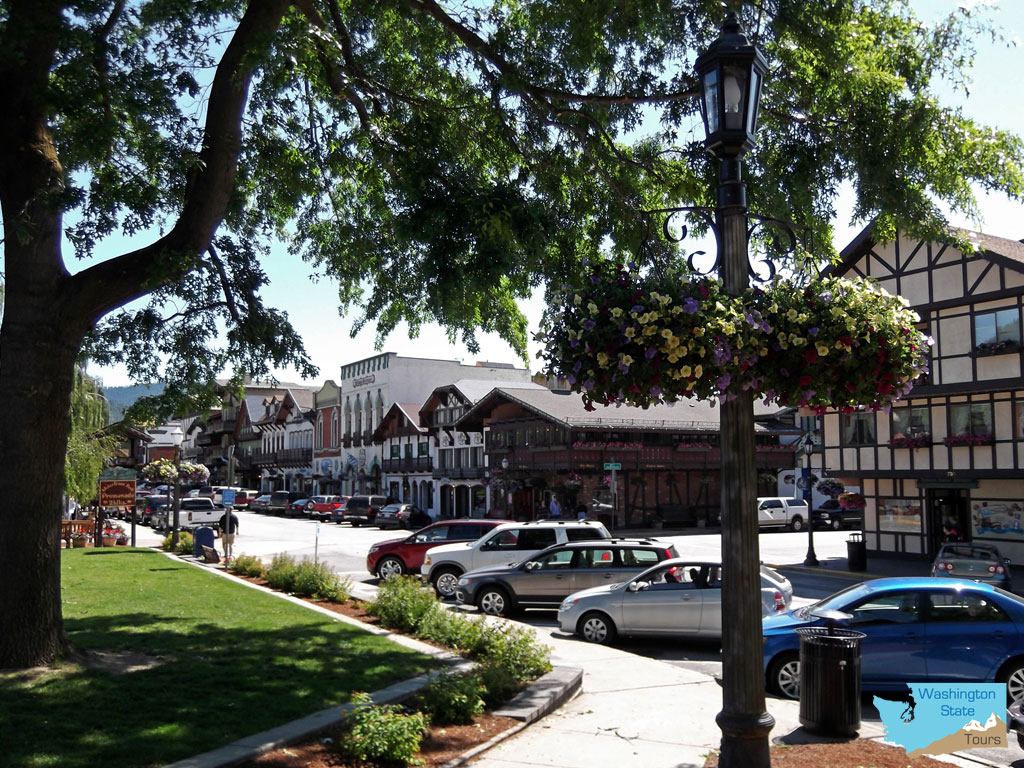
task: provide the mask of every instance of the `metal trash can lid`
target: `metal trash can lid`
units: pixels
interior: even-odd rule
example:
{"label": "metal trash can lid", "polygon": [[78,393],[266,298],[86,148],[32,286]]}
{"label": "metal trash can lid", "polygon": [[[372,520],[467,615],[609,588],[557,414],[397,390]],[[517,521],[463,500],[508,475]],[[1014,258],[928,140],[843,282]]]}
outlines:
{"label": "metal trash can lid", "polygon": [[841,628],[829,627],[802,627],[794,630],[801,638],[802,642],[806,641],[814,644],[833,644],[854,646],[866,637],[865,633]]}
{"label": "metal trash can lid", "polygon": [[847,540],[848,543],[863,543],[863,533],[858,532],[856,533],[851,533]]}

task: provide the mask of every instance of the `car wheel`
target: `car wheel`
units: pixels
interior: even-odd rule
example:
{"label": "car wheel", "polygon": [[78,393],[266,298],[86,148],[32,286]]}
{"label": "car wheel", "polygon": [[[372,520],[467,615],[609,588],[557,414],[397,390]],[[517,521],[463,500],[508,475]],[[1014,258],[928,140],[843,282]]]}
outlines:
{"label": "car wheel", "polygon": [[833,518],[831,521],[831,526],[832,530],[842,530],[842,520],[838,518]]}
{"label": "car wheel", "polygon": [[477,604],[480,610],[487,615],[500,616],[506,616],[511,614],[512,604],[508,594],[505,590],[499,587],[485,587],[478,596],[477,600]]}
{"label": "car wheel", "polygon": [[1000,671],[996,678],[996,682],[1001,682],[1006,684],[1007,695],[1008,703],[1024,698],[1024,660],[1018,658],[1010,661]]}
{"label": "car wheel", "polygon": [[356,528],[360,527],[361,523],[361,522],[356,521],[352,521],[351,524],[352,528]]}
{"label": "car wheel", "polygon": [[577,626],[577,634],[585,641],[599,644],[608,645],[614,641],[618,633],[613,623],[607,615],[597,612],[590,612],[581,617]]}
{"label": "car wheel", "polygon": [[377,576],[382,579],[387,579],[405,574],[406,570],[404,563],[397,557],[389,556],[382,559],[377,566]]}
{"label": "car wheel", "polygon": [[789,526],[793,532],[800,532],[803,528],[803,520],[801,516],[797,515],[791,519]]}
{"label": "car wheel", "polygon": [[800,664],[799,659],[799,654],[795,652],[789,652],[778,655],[769,666],[768,679],[768,687],[782,697],[790,699],[799,699]]}
{"label": "car wheel", "polygon": [[450,567],[440,568],[432,578],[433,585],[438,596],[444,599],[454,596],[460,573],[455,569]]}

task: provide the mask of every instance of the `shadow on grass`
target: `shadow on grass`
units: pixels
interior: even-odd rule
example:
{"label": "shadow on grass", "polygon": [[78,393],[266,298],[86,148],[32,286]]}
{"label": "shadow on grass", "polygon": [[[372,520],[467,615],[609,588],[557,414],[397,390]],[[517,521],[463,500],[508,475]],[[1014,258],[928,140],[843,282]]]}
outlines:
{"label": "shadow on grass", "polygon": [[[287,614],[282,626],[262,629],[215,624],[219,605],[210,604],[210,623],[173,615],[173,608],[67,619],[65,623],[69,636],[79,647],[144,653],[162,662],[159,666],[122,675],[70,667],[30,681],[0,680],[0,733],[4,734],[2,765],[125,768],[165,765],[329,707],[346,703],[356,691],[372,691],[414,676],[435,665],[433,661],[356,628],[324,619],[317,614]],[[279,609],[271,602],[267,614]]]}

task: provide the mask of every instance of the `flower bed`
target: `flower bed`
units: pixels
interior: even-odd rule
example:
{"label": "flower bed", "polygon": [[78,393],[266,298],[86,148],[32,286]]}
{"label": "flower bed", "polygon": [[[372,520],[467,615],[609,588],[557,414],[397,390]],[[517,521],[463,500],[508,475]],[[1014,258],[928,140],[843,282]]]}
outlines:
{"label": "flower bed", "polygon": [[749,388],[780,404],[851,410],[858,406],[882,408],[904,396],[927,368],[929,340],[914,327],[919,318],[900,297],[893,297],[867,280],[824,277],[798,283],[777,279],[765,289],[753,288],[736,297],[726,295],[719,281],[673,271],[642,271],[631,265],[603,261],[595,263],[585,281],[555,293],[537,338],[545,345],[541,353],[548,375],[562,376],[583,396],[587,408],[622,403],[641,407],[676,402],[685,397],[728,399]]}

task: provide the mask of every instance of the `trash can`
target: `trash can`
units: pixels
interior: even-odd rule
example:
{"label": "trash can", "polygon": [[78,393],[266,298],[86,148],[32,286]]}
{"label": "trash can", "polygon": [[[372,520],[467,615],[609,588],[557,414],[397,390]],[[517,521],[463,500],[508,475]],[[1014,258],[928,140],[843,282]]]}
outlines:
{"label": "trash can", "polygon": [[866,542],[865,544],[862,533],[854,533],[849,536],[847,540],[848,558],[848,567],[850,571],[867,571],[867,565]]}
{"label": "trash can", "polygon": [[861,723],[860,641],[865,637],[864,633],[831,627],[807,627],[794,630],[800,635],[800,722],[807,730],[820,735],[845,737],[856,736]]}
{"label": "trash can", "polygon": [[215,537],[215,533],[213,528],[208,526],[200,526],[193,531],[194,541],[193,554],[195,558],[204,559],[203,545],[214,549]]}

